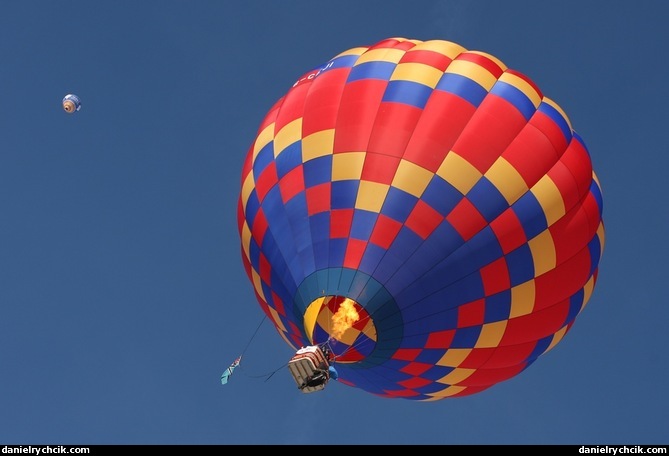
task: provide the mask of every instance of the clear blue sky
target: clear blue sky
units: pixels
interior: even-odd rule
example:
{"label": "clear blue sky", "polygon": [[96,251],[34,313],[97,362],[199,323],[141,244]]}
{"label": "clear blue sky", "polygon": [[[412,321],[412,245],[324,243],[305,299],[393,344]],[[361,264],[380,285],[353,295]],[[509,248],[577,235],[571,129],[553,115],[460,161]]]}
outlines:
{"label": "clear blue sky", "polygon": [[[669,444],[667,259],[669,255],[667,100],[669,2],[653,1],[413,1],[378,0],[308,1],[118,1],[110,2],[33,0],[0,5],[0,86],[4,108],[0,117],[0,444]],[[293,353],[264,318],[242,266],[236,216],[242,161],[265,113],[299,76],[346,49],[396,36],[454,41],[469,49],[488,52],[525,74],[562,107],[589,148],[603,190],[606,243],[595,294],[564,340],[519,376],[474,396],[427,403],[379,398],[334,381],[320,394],[301,395],[284,365]],[[70,116],[61,109],[61,98],[72,91],[83,99],[82,111]],[[220,385],[221,372],[243,351],[244,360],[227,385]]]}

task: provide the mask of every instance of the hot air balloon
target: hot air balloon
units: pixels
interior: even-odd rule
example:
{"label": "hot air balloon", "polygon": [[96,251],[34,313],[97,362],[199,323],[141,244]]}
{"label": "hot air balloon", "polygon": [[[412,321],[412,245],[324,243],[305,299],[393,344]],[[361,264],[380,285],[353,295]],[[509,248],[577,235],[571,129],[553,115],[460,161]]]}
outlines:
{"label": "hot air balloon", "polygon": [[64,111],[70,114],[77,112],[81,109],[81,102],[78,96],[73,94],[68,94],[62,99],[62,104]]}
{"label": "hot air balloon", "polygon": [[243,264],[261,308],[286,343],[294,349],[328,343],[334,353],[340,382],[381,397],[431,401],[476,394],[519,374],[563,339],[594,292],[605,238],[601,189],[585,144],[559,105],[545,96],[533,81],[486,52],[472,51],[450,41],[389,38],[370,46],[350,48],[301,76],[266,114],[248,151],[241,175],[238,220]]}

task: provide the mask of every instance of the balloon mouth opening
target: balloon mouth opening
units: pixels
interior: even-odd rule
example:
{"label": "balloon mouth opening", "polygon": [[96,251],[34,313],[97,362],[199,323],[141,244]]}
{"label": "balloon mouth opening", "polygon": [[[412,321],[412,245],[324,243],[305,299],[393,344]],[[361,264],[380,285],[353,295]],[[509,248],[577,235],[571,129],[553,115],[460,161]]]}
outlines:
{"label": "balloon mouth opening", "polygon": [[325,296],[315,299],[307,308],[304,315],[305,330],[312,344],[319,344],[328,343],[338,362],[345,363],[357,362],[365,358],[374,349],[376,342],[376,329],[371,317],[361,305],[352,299],[344,296]]}
{"label": "balloon mouth opening", "polygon": [[70,102],[72,101],[68,101],[63,104],[63,106],[64,110],[69,113],[75,112],[74,111],[74,103]]}

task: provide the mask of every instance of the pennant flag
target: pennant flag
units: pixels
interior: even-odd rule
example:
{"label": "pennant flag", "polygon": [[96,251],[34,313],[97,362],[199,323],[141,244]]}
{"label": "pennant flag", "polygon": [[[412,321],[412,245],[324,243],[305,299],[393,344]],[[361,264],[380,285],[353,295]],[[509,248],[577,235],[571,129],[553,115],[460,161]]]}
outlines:
{"label": "pennant flag", "polygon": [[241,355],[236,359],[235,359],[231,365],[225,370],[221,377],[221,384],[223,385],[227,384],[228,380],[228,379],[232,374],[234,370],[239,364],[241,359]]}

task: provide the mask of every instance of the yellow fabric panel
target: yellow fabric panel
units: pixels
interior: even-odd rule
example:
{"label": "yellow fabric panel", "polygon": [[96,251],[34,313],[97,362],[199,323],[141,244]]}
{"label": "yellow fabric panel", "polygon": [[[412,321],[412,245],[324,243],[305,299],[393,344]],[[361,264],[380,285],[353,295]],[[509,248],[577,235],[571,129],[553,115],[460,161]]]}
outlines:
{"label": "yellow fabric panel", "polygon": [[456,153],[451,150],[447,155],[437,171],[437,174],[456,188],[464,195],[468,193],[471,189],[480,179],[482,175],[478,170],[467,161]]}
{"label": "yellow fabric panel", "polygon": [[254,161],[260,150],[268,144],[273,141],[274,137],[274,131],[275,123],[271,123],[264,129],[259,133],[254,144],[253,156]]}
{"label": "yellow fabric panel", "polygon": [[420,198],[431,180],[434,174],[430,171],[423,168],[410,161],[402,159],[399,165],[391,185],[404,191],[418,198]]}
{"label": "yellow fabric panel", "polygon": [[485,174],[485,176],[501,193],[509,205],[513,204],[521,196],[527,192],[528,188],[524,180],[518,171],[503,157],[499,157]]}
{"label": "yellow fabric panel", "polygon": [[485,68],[475,63],[464,60],[455,60],[446,68],[445,73],[457,74],[463,76],[476,82],[489,92],[490,90],[497,80],[497,78]]}
{"label": "yellow fabric panel", "polygon": [[432,40],[417,44],[418,45],[408,51],[409,52],[422,50],[433,51],[446,56],[451,59],[455,59],[460,54],[467,51],[467,49],[460,45],[449,41],[441,40]]}
{"label": "yellow fabric panel", "polygon": [[472,349],[469,348],[465,349],[452,348],[448,349],[444,355],[436,364],[442,366],[452,367],[456,367],[460,365],[465,358],[470,354]]}
{"label": "yellow fabric panel", "polygon": [[242,227],[241,234],[241,241],[243,250],[246,258],[250,260],[250,243],[252,235],[246,219]]}
{"label": "yellow fabric panel", "polygon": [[544,352],[544,354],[552,350],[563,338],[566,335],[567,331],[567,326],[564,326],[553,334],[552,337],[551,341],[549,345]]}
{"label": "yellow fabric panel", "polygon": [[460,382],[465,380],[471,376],[472,374],[476,372],[476,369],[460,368],[456,368],[448,374],[438,380],[439,383],[443,383],[451,385],[456,385]]}
{"label": "yellow fabric panel", "polygon": [[592,177],[594,181],[595,181],[597,185],[600,189],[601,192],[601,185],[599,181],[598,177],[593,170],[592,175]]}
{"label": "yellow fabric panel", "polygon": [[466,387],[456,386],[450,386],[442,390],[432,393],[428,395],[433,398],[424,400],[427,401],[434,401],[442,399],[448,397],[453,396],[460,393],[466,389]]}
{"label": "yellow fabric panel", "polygon": [[525,94],[529,98],[533,105],[537,108],[541,102],[542,96],[525,80],[514,74],[504,72],[498,80],[507,83],[513,86]]}
{"label": "yellow fabric panel", "polygon": [[355,204],[355,208],[365,210],[376,213],[381,213],[381,208],[385,200],[390,187],[389,185],[368,181],[362,180],[361,179]]}
{"label": "yellow fabric panel", "polygon": [[[331,335],[330,332],[332,328],[332,320],[333,314],[327,305],[332,298],[330,295],[326,297],[319,298],[314,302],[318,301],[321,306],[319,311],[315,317],[314,328],[316,324],[317,324],[327,332]],[[307,326],[305,323],[305,330]]]}
{"label": "yellow fabric panel", "polygon": [[530,191],[535,196],[542,208],[546,218],[549,227],[565,215],[565,207],[562,195],[552,179],[548,175],[544,175],[532,188]]}
{"label": "yellow fabric panel", "polygon": [[345,56],[356,55],[360,55],[364,53],[369,48],[365,47],[357,47],[355,48],[349,49],[343,52],[342,52],[334,57],[333,60],[339,57]]}
{"label": "yellow fabric panel", "polygon": [[250,170],[243,182],[240,196],[243,210],[246,214],[246,208],[248,200],[252,192],[255,188],[255,183],[252,169]]}
{"label": "yellow fabric panel", "polygon": [[310,304],[305,311],[304,316],[304,326],[305,332],[311,343],[313,344],[313,336],[314,328],[316,323],[323,303],[325,299],[324,297],[319,297]]}
{"label": "yellow fabric panel", "polygon": [[[373,322],[370,317],[370,319],[367,319],[366,325],[362,328],[361,332],[367,337],[375,342],[377,341],[377,334],[375,326]],[[354,340],[353,340],[349,342],[347,341],[343,341],[349,345],[353,344]],[[346,335],[346,333],[343,334]]]}
{"label": "yellow fabric panel", "polygon": [[365,157],[365,152],[348,152],[333,155],[332,181],[351,180],[359,180],[361,176]]}
{"label": "yellow fabric panel", "polygon": [[595,283],[595,279],[593,275],[584,286],[583,288],[584,292],[583,305],[582,304],[581,312],[583,311],[590,299],[594,290]]}
{"label": "yellow fabric panel", "polygon": [[601,220],[597,230],[597,236],[598,236],[600,240],[601,250],[603,251],[605,244],[606,238],[605,234],[604,225],[602,221]]}
{"label": "yellow fabric panel", "polygon": [[405,51],[398,49],[384,48],[380,48],[376,49],[369,50],[362,55],[360,57],[356,62],[355,66],[365,63],[375,61],[389,62],[397,64],[403,56]]}
{"label": "yellow fabric panel", "polygon": [[315,158],[327,155],[332,154],[333,150],[335,132],[334,129],[329,129],[314,133],[302,139],[302,160],[304,163]]}
{"label": "yellow fabric panel", "polygon": [[274,141],[274,157],[276,158],[287,147],[301,139],[302,125],[302,118],[298,118],[284,126],[281,130],[276,133]]}
{"label": "yellow fabric panel", "polygon": [[432,88],[435,88],[443,74],[443,72],[431,66],[420,63],[409,62],[398,64],[390,78],[391,81],[399,80],[403,80],[415,82],[423,84]]}
{"label": "yellow fabric panel", "polygon": [[266,302],[266,301],[262,287],[262,280],[256,270],[252,269],[251,270],[252,280],[254,288],[261,298],[262,300]]}
{"label": "yellow fabric panel", "polygon": [[532,254],[534,266],[535,278],[555,268],[556,264],[556,255],[554,243],[550,231],[546,230],[529,241],[528,245]]}
{"label": "yellow fabric panel", "polygon": [[511,304],[509,318],[514,318],[532,313],[534,307],[536,294],[535,283],[533,279],[527,282],[511,288]]}
{"label": "yellow fabric panel", "polygon": [[507,320],[483,324],[481,327],[481,332],[474,348],[485,348],[498,347],[507,326]]}

